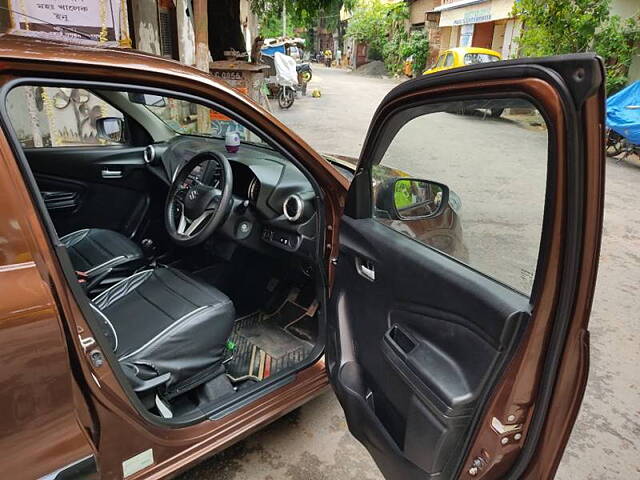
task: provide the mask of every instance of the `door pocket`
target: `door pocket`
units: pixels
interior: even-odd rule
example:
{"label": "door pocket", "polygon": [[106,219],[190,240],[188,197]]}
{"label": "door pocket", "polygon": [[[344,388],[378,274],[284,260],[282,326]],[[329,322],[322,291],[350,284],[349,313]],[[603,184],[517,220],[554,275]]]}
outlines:
{"label": "door pocket", "polygon": [[398,349],[405,354],[409,354],[416,346],[416,342],[411,339],[398,325],[394,325],[387,334],[389,341],[394,347]]}
{"label": "door pocket", "polygon": [[79,205],[79,199],[80,197],[79,192],[67,191],[43,191],[42,194],[46,208],[50,211],[74,211]]}

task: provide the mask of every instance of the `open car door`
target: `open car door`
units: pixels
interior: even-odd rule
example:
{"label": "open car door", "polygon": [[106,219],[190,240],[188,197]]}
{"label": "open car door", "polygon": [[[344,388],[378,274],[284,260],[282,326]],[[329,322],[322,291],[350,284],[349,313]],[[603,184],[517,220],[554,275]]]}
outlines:
{"label": "open car door", "polygon": [[387,95],[373,118],[346,204],[340,231],[340,248],[328,316],[327,369],[353,435],[366,447],[387,479],[549,479],[553,477],[575,420],[587,380],[589,353],[587,324],[595,285],[603,212],[604,180],[603,124],[604,72],[600,58],[586,54],[537,59],[524,59],[458,69],[405,82]]}

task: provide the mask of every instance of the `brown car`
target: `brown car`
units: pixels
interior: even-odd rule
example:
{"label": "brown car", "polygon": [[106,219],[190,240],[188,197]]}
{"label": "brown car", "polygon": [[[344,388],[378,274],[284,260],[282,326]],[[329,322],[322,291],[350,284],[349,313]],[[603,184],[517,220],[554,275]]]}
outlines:
{"label": "brown car", "polygon": [[[1,123],[0,146],[0,341],[1,379],[0,463],[4,479],[153,479],[173,476],[252,433],[332,386],[343,408],[352,434],[369,450],[386,479],[552,478],[576,417],[587,378],[589,355],[588,320],[596,277],[603,211],[603,66],[591,54],[500,62],[417,78],[393,89],[377,110],[351,181],[284,125],[231,88],[192,68],[140,53],[59,44],[17,37],[0,38]],[[372,172],[400,128],[438,103],[486,101],[524,98],[541,110],[549,132],[547,178],[538,262],[530,294],[525,294],[469,266],[449,247],[430,240],[429,224],[458,240],[453,195],[438,179],[392,179],[381,189]]]}

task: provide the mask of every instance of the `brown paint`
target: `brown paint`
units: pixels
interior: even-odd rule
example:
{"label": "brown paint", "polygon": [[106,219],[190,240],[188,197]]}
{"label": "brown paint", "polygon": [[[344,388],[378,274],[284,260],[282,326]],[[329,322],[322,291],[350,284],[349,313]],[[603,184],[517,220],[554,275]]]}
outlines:
{"label": "brown paint", "polygon": [[34,210],[23,207],[31,203],[23,185],[22,178],[2,133],[0,133],[0,209],[0,365],[0,404],[3,408],[0,417],[0,461],[4,478],[37,478],[94,453],[92,444],[83,426],[87,416],[80,417],[78,412],[86,413],[87,407],[83,399],[76,394],[77,386],[70,372],[66,344],[58,309],[49,286],[47,270],[43,264],[39,246],[34,237],[34,227],[39,228]]}
{"label": "brown paint", "polygon": [[[0,178],[0,222],[16,221],[19,226],[16,232],[2,224],[2,232],[13,232],[0,252],[0,275],[4,297],[0,309],[0,358],[4,364],[29,365],[28,371],[3,369],[3,383],[17,379],[30,385],[34,396],[46,395],[49,410],[43,410],[40,424],[21,425],[18,414],[3,419],[3,431],[11,432],[10,437],[0,436],[0,452],[13,454],[3,473],[9,478],[24,478],[26,469],[35,476],[52,471],[93,451],[88,431],[98,433],[100,475],[106,479],[122,477],[121,461],[152,447],[156,464],[131,478],[160,478],[184,470],[194,462],[219,451],[298,406],[326,389],[328,384],[322,360],[296,375],[295,381],[218,420],[209,420],[187,427],[171,428],[146,420],[134,409],[107,363],[96,369],[87,360],[76,335],[72,336],[73,350],[67,353],[62,330],[63,320],[73,332],[79,329],[86,336],[90,330],[66,282],[34,203],[28,192],[3,132],[0,136],[0,153],[5,173]],[[2,81],[27,76],[113,82],[153,86],[209,98],[247,118],[303,163],[322,186],[325,197],[326,244],[325,259],[331,284],[334,275],[331,259],[337,255],[339,223],[348,183],[330,164],[273,116],[266,113],[248,99],[202,72],[167,60],[131,52],[62,45],[31,39],[4,37],[0,40],[0,73]],[[516,458],[523,441],[502,446],[487,422],[495,415],[507,424],[506,416],[513,413],[526,430],[533,411],[536,386],[557,296],[563,229],[564,194],[561,188],[553,216],[551,247],[544,270],[545,282],[537,303],[531,327],[490,400],[465,465],[482,452],[491,463],[478,478],[497,479]],[[588,353],[586,326],[595,276],[602,211],[602,194],[589,198],[581,281],[549,419],[536,455],[525,478],[548,478],[553,474],[577,411],[585,382]],[[381,112],[412,100],[417,95],[528,92],[540,101],[555,126],[565,123],[557,93],[541,80],[526,79],[480,82],[440,87],[406,95],[383,108]],[[596,148],[602,136],[602,124],[589,143],[587,177],[591,190],[603,193],[602,150]],[[68,356],[79,365],[88,382],[79,386],[91,399],[98,417],[91,417],[85,404],[78,415],[74,403],[85,399],[72,386]],[[565,180],[563,131],[558,131],[556,148],[561,152],[556,173],[561,186]],[[602,96],[588,101],[587,115],[601,115]],[[19,403],[13,397],[1,403],[15,409]],[[39,328],[24,330],[28,324]]]}

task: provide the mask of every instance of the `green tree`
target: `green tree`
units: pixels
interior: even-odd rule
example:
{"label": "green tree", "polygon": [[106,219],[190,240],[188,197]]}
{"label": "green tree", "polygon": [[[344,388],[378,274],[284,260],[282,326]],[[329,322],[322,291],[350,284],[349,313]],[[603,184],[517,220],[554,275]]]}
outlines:
{"label": "green tree", "polygon": [[343,5],[347,8],[352,8],[356,0],[252,0],[252,10],[260,17],[261,29],[260,34],[266,37],[282,35],[282,11],[285,4],[287,13],[287,35],[292,35],[294,27],[308,29],[321,25],[330,30],[334,30],[338,27],[340,11]]}
{"label": "green tree", "polygon": [[640,39],[640,12],[623,23],[619,17],[610,15],[610,0],[520,0],[514,4],[513,13],[524,21],[524,28],[518,40],[521,54],[525,56],[542,56],[567,53],[594,51],[604,58],[607,71],[607,89],[610,94],[626,85],[628,70]]}
{"label": "green tree", "polygon": [[405,59],[413,54],[414,60],[414,72],[421,72],[425,66],[429,48],[428,39],[425,32],[415,32],[407,33],[405,24],[410,14],[406,2],[390,3],[384,3],[380,0],[359,1],[353,10],[353,14],[350,19],[346,34],[359,42],[367,43],[369,47],[369,59],[375,59],[382,58],[388,71],[395,74],[401,72]]}
{"label": "green tree", "polygon": [[352,16],[349,20],[349,24],[347,30],[347,36],[354,38],[356,41],[369,44],[369,58],[382,58],[383,49],[389,38],[391,24],[389,16],[392,5],[384,3],[379,0],[373,0],[369,2],[360,1],[353,10]]}

